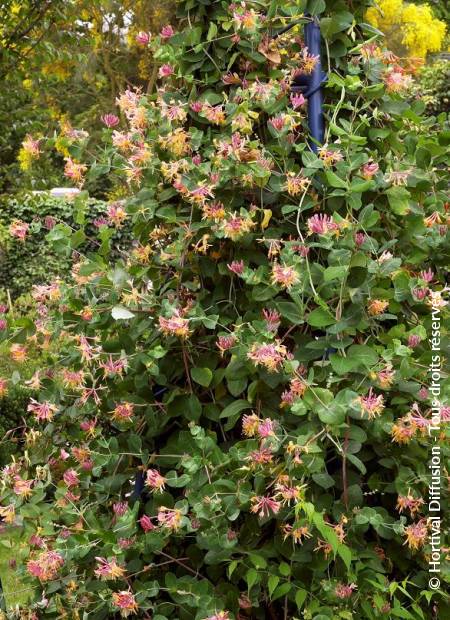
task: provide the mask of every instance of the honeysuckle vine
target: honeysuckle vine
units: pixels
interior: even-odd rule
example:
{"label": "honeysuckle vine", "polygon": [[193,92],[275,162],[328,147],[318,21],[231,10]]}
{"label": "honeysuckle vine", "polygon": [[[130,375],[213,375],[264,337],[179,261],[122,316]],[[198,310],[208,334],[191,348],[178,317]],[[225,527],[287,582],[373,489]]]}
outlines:
{"label": "honeysuckle vine", "polygon": [[[7,318],[3,333],[18,372],[0,384],[27,380],[31,389],[23,456],[3,469],[0,514],[7,525],[21,526],[26,541],[19,564],[34,582],[36,595],[25,612],[36,618],[102,618],[134,616],[156,620],[243,620],[247,618],[432,618],[448,609],[444,586],[430,598],[426,573],[429,549],[426,495],[431,396],[427,389],[431,308],[440,308],[442,347],[447,343],[448,175],[445,159],[450,134],[446,118],[423,117],[423,104],[405,100],[412,77],[397,56],[383,49],[381,34],[361,21],[366,3],[325,2],[195,2],[177,1],[178,26],[168,26],[160,33],[138,33],[140,46],[160,62],[156,94],[131,86],[116,100],[117,107],[101,113],[106,145],[96,162],[84,157],[88,137],[78,130],[67,136],[66,176],[82,188],[85,176],[110,175],[124,199],[112,202],[98,228],[99,250],[80,256],[87,201],[83,192],[72,202],[78,231],[57,222],[46,237],[63,255],[74,255],[71,279],[33,287],[38,319]],[[310,72],[317,61],[304,46],[302,31],[305,11],[321,20],[330,71],[325,91],[326,143],[311,153],[306,118],[307,102],[289,89],[298,72]],[[110,260],[111,237],[125,222],[133,226],[133,244],[124,260]],[[20,364],[35,348],[47,351],[48,364],[30,378],[20,374]],[[442,470],[445,477],[448,376],[442,371]],[[55,141],[27,139],[24,146],[33,158]],[[27,244],[28,227],[15,221],[10,234]],[[298,21],[295,27],[274,37],[286,23]]]}

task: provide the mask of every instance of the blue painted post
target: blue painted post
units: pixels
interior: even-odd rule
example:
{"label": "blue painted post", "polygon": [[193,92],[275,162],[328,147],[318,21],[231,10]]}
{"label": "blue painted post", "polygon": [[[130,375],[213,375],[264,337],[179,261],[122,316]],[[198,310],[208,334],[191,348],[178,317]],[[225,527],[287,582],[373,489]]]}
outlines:
{"label": "blue painted post", "polygon": [[308,100],[308,120],[310,132],[312,139],[310,145],[313,151],[317,153],[318,145],[323,144],[324,136],[323,97],[321,88],[322,84],[326,79],[326,75],[322,70],[320,58],[321,50],[321,36],[319,22],[314,18],[305,25],[305,45],[307,46],[309,54],[320,57],[311,75],[301,74],[294,79],[294,83],[292,87],[292,91],[302,93]]}

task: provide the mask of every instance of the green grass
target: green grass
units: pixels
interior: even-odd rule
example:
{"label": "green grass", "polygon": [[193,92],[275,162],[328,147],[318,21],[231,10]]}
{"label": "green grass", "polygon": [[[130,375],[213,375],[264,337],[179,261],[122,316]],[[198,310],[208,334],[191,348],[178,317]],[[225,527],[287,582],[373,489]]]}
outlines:
{"label": "green grass", "polygon": [[17,564],[17,568],[19,567],[21,532],[20,528],[9,528],[0,534],[0,578],[3,589],[3,597],[0,592],[0,609],[9,609],[18,605],[23,606],[27,604],[33,594],[32,586],[20,577],[17,570],[10,567],[10,560],[16,560]]}

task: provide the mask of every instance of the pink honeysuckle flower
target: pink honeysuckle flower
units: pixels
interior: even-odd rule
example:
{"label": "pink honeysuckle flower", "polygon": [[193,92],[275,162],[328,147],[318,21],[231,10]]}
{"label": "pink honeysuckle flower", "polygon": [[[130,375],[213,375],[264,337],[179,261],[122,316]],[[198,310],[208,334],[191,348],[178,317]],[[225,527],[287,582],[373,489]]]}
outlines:
{"label": "pink honeysuckle flower", "polygon": [[275,263],[272,268],[272,274],[271,278],[272,284],[280,286],[289,290],[289,289],[300,281],[299,275],[294,267],[287,265],[282,265]]}
{"label": "pink honeysuckle flower", "polygon": [[415,334],[410,334],[407,341],[408,347],[413,348],[414,348],[419,345],[422,340],[420,336]]}
{"label": "pink honeysuckle flower", "polygon": [[9,227],[9,232],[11,236],[16,238],[23,242],[26,238],[29,228],[29,224],[23,221],[19,220],[14,220]]}
{"label": "pink honeysuckle flower", "polygon": [[292,93],[290,96],[290,101],[292,106],[294,110],[302,106],[306,103],[306,100],[304,96],[300,93]]}
{"label": "pink honeysuckle flower", "polygon": [[178,509],[170,509],[160,505],[157,516],[158,521],[161,526],[176,532],[180,528],[182,517],[182,512]]}
{"label": "pink honeysuckle flower", "polygon": [[116,126],[120,123],[120,119],[115,115],[111,113],[107,113],[101,117],[101,119],[103,123],[106,127],[111,128]]}
{"label": "pink honeysuckle flower", "polygon": [[27,411],[32,413],[38,421],[51,421],[58,410],[57,406],[47,401],[41,403],[35,400],[36,399],[31,399],[29,405],[28,403]]}
{"label": "pink honeysuckle flower", "polygon": [[240,261],[232,261],[232,263],[228,264],[227,263],[227,268],[233,273],[237,275],[241,275],[243,273],[244,269],[244,261],[242,260]]}
{"label": "pink honeysuckle flower", "polygon": [[432,282],[434,278],[434,272],[430,269],[426,270],[422,270],[419,275],[420,275],[420,278],[426,282],[428,284]]}
{"label": "pink honeysuckle flower", "polygon": [[419,301],[423,301],[426,297],[428,293],[429,289],[426,287],[415,287],[412,292],[415,299]]}
{"label": "pink honeysuckle flower", "polygon": [[276,422],[269,418],[266,418],[259,423],[257,433],[258,431],[258,436],[262,439],[275,436],[275,432]]}
{"label": "pink honeysuckle flower", "polygon": [[203,108],[203,102],[199,101],[193,101],[195,102],[191,102],[190,105],[191,110],[197,113],[201,112]]}
{"label": "pink honeysuckle flower", "polygon": [[316,214],[307,220],[308,230],[308,234],[316,233],[317,234],[324,235],[337,230],[338,227],[331,217],[326,214]]}
{"label": "pink honeysuckle flower", "polygon": [[141,31],[136,35],[135,39],[138,44],[143,45],[148,45],[151,39],[151,34],[147,32],[143,31]]}
{"label": "pink honeysuckle flower", "polygon": [[103,580],[113,580],[125,578],[124,577],[126,573],[125,569],[118,564],[116,557],[109,561],[105,558],[100,557],[96,557],[97,563],[97,569],[93,572],[97,577]]}
{"label": "pink honeysuckle flower", "polygon": [[268,331],[272,332],[276,332],[280,324],[281,320],[281,316],[279,312],[275,310],[271,309],[262,309],[262,313],[265,320]]}
{"label": "pink honeysuckle flower", "polygon": [[380,415],[384,409],[384,399],[383,395],[374,395],[371,387],[369,392],[366,396],[362,396],[358,397],[358,401],[360,405],[363,412],[368,415],[369,419],[373,419]]}
{"label": "pink honeysuckle flower", "polygon": [[335,595],[340,599],[347,599],[351,597],[354,591],[357,587],[354,583],[352,583],[348,585],[340,583],[335,587]]}
{"label": "pink honeysuckle flower", "polygon": [[273,454],[269,448],[260,447],[258,450],[250,452],[248,456],[248,460],[251,464],[264,465],[270,463],[272,463],[273,459]]}
{"label": "pink honeysuckle flower", "polygon": [[286,347],[278,342],[273,343],[254,343],[247,355],[248,359],[252,360],[256,366],[260,365],[265,367],[270,372],[276,372],[282,365],[285,359],[287,359],[287,351]]}
{"label": "pink honeysuckle flower", "polygon": [[274,129],[278,131],[282,131],[285,126],[286,121],[286,117],[282,115],[279,116],[271,118],[268,122]]}
{"label": "pink honeysuckle flower", "polygon": [[73,469],[69,469],[64,472],[63,477],[65,483],[69,488],[74,486],[78,486],[80,481],[78,473]]}
{"label": "pink honeysuckle flower", "polygon": [[157,469],[148,469],[146,473],[146,477],[145,484],[154,492],[158,492],[162,493],[165,487],[166,478],[159,473]]}
{"label": "pink honeysuckle flower", "polygon": [[117,502],[113,504],[113,510],[114,514],[120,517],[126,514],[128,510],[129,507],[127,502],[121,501],[123,502]]}
{"label": "pink honeysuckle flower", "polygon": [[169,77],[175,73],[174,68],[169,64],[163,64],[159,69],[158,74],[160,78],[165,78]]}
{"label": "pink honeysuckle flower", "polygon": [[365,241],[367,238],[366,234],[362,232],[357,232],[355,235],[355,242],[357,246],[361,246]]}
{"label": "pink honeysuckle flower", "polygon": [[145,533],[156,529],[156,527],[152,522],[150,517],[146,515],[143,515],[139,520],[139,522],[141,526]]}
{"label": "pink honeysuckle flower", "polygon": [[160,35],[162,39],[168,39],[172,37],[175,33],[174,28],[170,25],[165,25],[161,30]]}
{"label": "pink honeysuckle flower", "polygon": [[378,163],[369,161],[363,166],[361,171],[362,175],[365,179],[369,180],[379,171],[379,167]]}
{"label": "pink honeysuckle flower", "polygon": [[130,590],[125,591],[113,592],[112,597],[112,601],[114,606],[119,609],[120,613],[123,617],[127,617],[132,614],[136,614],[138,610],[138,605],[133,594]]}
{"label": "pink honeysuckle flower", "polygon": [[225,351],[226,351],[232,348],[236,342],[236,338],[233,334],[229,336],[219,336],[216,342],[216,346],[219,348],[221,355],[223,355]]}
{"label": "pink honeysuckle flower", "polygon": [[260,518],[269,517],[277,514],[281,507],[281,503],[273,498],[268,496],[256,496],[251,499],[252,505],[250,512],[257,513]]}

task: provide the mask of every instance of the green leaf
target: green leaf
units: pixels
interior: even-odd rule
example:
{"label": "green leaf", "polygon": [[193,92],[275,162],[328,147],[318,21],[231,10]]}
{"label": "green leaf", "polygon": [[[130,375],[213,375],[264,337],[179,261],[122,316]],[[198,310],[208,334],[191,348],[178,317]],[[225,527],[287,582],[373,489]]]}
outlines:
{"label": "green leaf", "polygon": [[307,592],[304,588],[299,588],[296,593],[295,600],[298,610],[301,610],[305,601],[307,597]]}
{"label": "green leaf", "polygon": [[268,580],[268,587],[269,597],[271,597],[280,580],[280,577],[276,575],[270,575],[269,579]]}
{"label": "green leaf", "polygon": [[113,306],[111,313],[112,317],[116,320],[128,320],[134,318],[135,316],[133,313],[126,308],[121,306],[115,306],[114,308]]}
{"label": "green leaf", "polygon": [[285,582],[277,587],[272,596],[272,600],[274,601],[284,596],[289,593],[292,587],[292,583],[288,582]]}
{"label": "green leaf", "polygon": [[292,323],[296,325],[304,322],[303,317],[303,313],[300,307],[296,304],[292,302],[282,301],[276,304],[279,311],[282,317],[288,319]]}
{"label": "green leaf", "polygon": [[215,22],[210,22],[210,23],[207,35],[207,41],[210,41],[216,37],[218,32],[217,26]]}
{"label": "green leaf", "polygon": [[245,400],[240,399],[233,402],[231,404],[224,408],[220,415],[220,418],[225,418],[233,416],[239,413],[244,410],[252,407],[251,403]]}
{"label": "green leaf", "polygon": [[312,311],[309,315],[307,320],[308,324],[314,327],[324,327],[332,324],[336,322],[335,319],[330,312],[321,307],[319,307]]}
{"label": "green leaf", "polygon": [[320,486],[325,489],[331,488],[331,487],[335,485],[335,482],[333,478],[326,472],[322,473],[317,473],[312,475],[312,479]]}
{"label": "green leaf", "polygon": [[343,189],[347,189],[347,183],[336,174],[334,172],[327,170],[325,173],[326,178],[328,183],[331,187]]}
{"label": "green leaf", "polygon": [[406,188],[398,186],[390,187],[386,192],[390,206],[393,212],[398,215],[407,215],[410,211],[410,194]]}
{"label": "green leaf", "polygon": [[253,568],[251,568],[247,571],[245,579],[247,583],[248,589],[249,590],[258,582],[259,578],[258,572]]}
{"label": "green leaf", "polygon": [[191,369],[191,376],[194,381],[199,384],[205,387],[208,387],[212,381],[213,375],[212,371],[209,368],[203,367],[204,368],[196,367]]}
{"label": "green leaf", "polygon": [[352,345],[347,351],[347,357],[352,360],[355,364],[360,364],[368,368],[373,367],[378,361],[378,356],[376,352],[370,347],[366,345]]}

